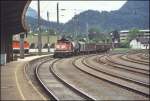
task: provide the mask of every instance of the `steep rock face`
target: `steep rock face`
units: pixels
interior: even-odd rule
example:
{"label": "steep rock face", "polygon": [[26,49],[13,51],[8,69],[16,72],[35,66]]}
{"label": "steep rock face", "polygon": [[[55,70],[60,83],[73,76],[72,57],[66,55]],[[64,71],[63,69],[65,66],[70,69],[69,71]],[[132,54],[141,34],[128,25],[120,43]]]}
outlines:
{"label": "steep rock face", "polygon": [[119,12],[121,16],[122,14],[122,17],[124,21],[124,22],[126,25],[128,24],[128,26],[125,27],[127,28],[134,27],[136,28],[145,29],[149,28],[149,1],[144,1],[145,0],[141,1],[128,1],[123,7],[118,10],[118,14]]}

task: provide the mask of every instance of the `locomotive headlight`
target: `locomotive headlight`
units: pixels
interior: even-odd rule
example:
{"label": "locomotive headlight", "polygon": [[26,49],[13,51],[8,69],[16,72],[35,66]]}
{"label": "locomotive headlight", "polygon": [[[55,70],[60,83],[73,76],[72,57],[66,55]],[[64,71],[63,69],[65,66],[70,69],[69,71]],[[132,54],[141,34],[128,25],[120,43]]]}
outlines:
{"label": "locomotive headlight", "polygon": [[61,45],[61,48],[64,49],[66,48],[66,45]]}

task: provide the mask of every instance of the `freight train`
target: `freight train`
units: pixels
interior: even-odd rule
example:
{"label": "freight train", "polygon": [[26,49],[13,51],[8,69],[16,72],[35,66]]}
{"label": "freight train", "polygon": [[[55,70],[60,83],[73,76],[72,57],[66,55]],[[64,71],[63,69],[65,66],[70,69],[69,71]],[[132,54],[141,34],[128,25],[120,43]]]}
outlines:
{"label": "freight train", "polygon": [[68,40],[64,38],[61,39],[56,41],[58,42],[55,44],[55,48],[54,57],[62,57],[75,55],[80,54],[95,53],[97,53],[107,51],[110,49],[111,45],[109,44],[104,44],[96,43],[98,44],[93,43],[73,42]]}

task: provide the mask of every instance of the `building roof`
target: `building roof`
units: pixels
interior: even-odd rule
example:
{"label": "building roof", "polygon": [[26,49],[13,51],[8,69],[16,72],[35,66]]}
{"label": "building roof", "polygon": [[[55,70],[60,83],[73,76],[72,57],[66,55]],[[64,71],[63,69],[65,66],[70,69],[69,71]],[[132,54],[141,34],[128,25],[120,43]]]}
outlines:
{"label": "building roof", "polygon": [[[150,29],[144,29],[142,30],[138,30],[141,32],[150,32]],[[131,30],[120,30],[122,31],[118,31],[121,33],[127,33]]]}
{"label": "building roof", "polygon": [[1,10],[1,33],[4,34],[8,33],[11,34],[17,34],[23,32],[25,32],[27,29],[27,27],[25,23],[25,14],[29,5],[31,1],[29,0],[11,0],[13,1],[9,0],[2,0],[0,5],[1,7],[0,6]]}

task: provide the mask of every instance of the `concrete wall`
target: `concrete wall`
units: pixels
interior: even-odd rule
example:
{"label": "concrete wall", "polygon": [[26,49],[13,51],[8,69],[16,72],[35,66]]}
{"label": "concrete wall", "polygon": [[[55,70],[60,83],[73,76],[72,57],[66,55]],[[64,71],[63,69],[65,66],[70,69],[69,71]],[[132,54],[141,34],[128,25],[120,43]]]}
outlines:
{"label": "concrete wall", "polygon": [[[30,44],[33,43],[39,44],[38,43],[38,36],[36,35],[32,36],[34,35],[28,35],[27,40]],[[50,44],[58,42],[57,41],[57,36],[52,36],[52,34],[49,38],[49,40]],[[48,36],[44,35],[43,37],[42,35],[42,46],[44,46],[48,41]]]}
{"label": "concrete wall", "polygon": [[[25,38],[23,39],[29,42],[29,44],[34,43],[37,45],[38,43],[38,36],[36,35],[28,35],[27,38]],[[50,44],[58,42],[57,41],[57,36],[51,35],[49,38],[49,40]],[[44,46],[48,41],[48,36],[44,35],[42,37],[42,46]],[[14,35],[13,38],[13,40],[18,40],[19,42],[20,38],[20,35]]]}

